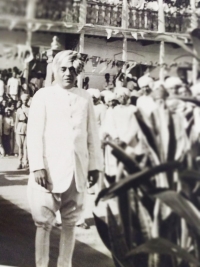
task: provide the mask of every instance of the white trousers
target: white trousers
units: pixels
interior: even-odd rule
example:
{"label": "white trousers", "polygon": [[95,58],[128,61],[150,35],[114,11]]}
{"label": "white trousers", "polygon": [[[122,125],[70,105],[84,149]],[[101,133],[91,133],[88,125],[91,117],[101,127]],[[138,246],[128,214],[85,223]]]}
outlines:
{"label": "white trousers", "polygon": [[33,186],[30,182],[28,185],[28,199],[33,219],[37,228],[36,232],[35,249],[35,258],[37,267],[48,267],[49,259],[50,233],[56,216],[56,212],[60,210],[62,222],[62,226],[57,267],[71,267],[72,262],[72,258],[75,242],[75,226],[77,221],[78,221],[83,208],[84,193],[79,193],[76,188],[75,179],[73,179],[69,189],[65,192],[61,194],[59,193],[52,193],[38,185]]}

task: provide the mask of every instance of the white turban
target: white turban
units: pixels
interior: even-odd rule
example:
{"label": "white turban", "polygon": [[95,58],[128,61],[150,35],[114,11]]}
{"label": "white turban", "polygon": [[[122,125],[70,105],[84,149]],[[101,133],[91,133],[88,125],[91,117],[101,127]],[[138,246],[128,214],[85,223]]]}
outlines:
{"label": "white turban", "polygon": [[164,88],[164,83],[162,81],[158,80],[159,81],[155,81],[152,88],[153,91],[159,89],[162,85]]}
{"label": "white turban", "polygon": [[114,92],[116,96],[117,97],[125,95],[126,96],[130,97],[131,94],[129,89],[128,89],[124,87],[116,87],[114,91]]}
{"label": "white turban", "polygon": [[178,86],[182,86],[183,84],[183,83],[179,77],[170,77],[166,79],[164,85],[166,89],[176,88],[174,87]]}
{"label": "white turban", "polygon": [[57,54],[56,55],[53,60],[52,67],[54,74],[57,72],[59,66],[64,58],[67,58],[70,63],[71,61],[73,68],[74,66],[77,75],[81,73],[84,67],[84,63],[82,59],[81,60],[81,56],[78,52],[70,50],[64,50],[66,51],[62,51]]}
{"label": "white turban", "polygon": [[106,90],[102,92],[101,95],[104,96],[105,103],[107,104],[109,101],[116,100],[116,97],[114,93],[108,90]]}
{"label": "white turban", "polygon": [[200,95],[200,81],[199,81],[190,88],[193,96],[195,96]]}
{"label": "white turban", "polygon": [[97,98],[97,99],[100,98],[101,94],[99,89],[89,88],[87,91],[91,96]]}
{"label": "white turban", "polygon": [[29,99],[29,95],[27,94],[22,94],[21,96],[21,100],[28,100]]}
{"label": "white turban", "polygon": [[147,86],[151,87],[152,83],[153,83],[153,79],[150,77],[146,75],[143,76],[138,79],[138,84],[140,88],[146,87]]}

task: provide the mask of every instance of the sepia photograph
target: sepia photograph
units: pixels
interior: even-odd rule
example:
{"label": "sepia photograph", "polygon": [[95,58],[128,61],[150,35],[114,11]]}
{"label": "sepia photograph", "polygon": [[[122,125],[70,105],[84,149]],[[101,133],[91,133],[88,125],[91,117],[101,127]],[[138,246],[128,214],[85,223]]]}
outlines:
{"label": "sepia photograph", "polygon": [[0,267],[200,267],[200,60],[200,0],[0,0]]}

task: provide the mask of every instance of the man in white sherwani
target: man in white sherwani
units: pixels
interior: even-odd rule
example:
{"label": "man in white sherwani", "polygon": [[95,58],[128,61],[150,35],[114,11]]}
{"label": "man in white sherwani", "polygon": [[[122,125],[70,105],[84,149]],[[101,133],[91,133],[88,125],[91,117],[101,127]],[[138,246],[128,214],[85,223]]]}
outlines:
{"label": "man in white sherwani", "polygon": [[62,226],[58,262],[57,267],[72,267],[72,257],[75,241],[75,225],[79,218],[83,205],[83,198],[88,178],[90,187],[97,183],[99,172],[102,168],[100,144],[92,100],[89,94],[84,90],[75,87],[77,76],[83,69],[83,63],[77,52],[68,50],[60,52],[56,55],[53,61],[53,70],[56,83],[52,86],[40,89],[33,97],[29,115],[27,134],[27,141],[30,171],[30,177],[28,187],[28,197],[33,218],[37,227],[36,234],[36,267],[47,267],[49,260],[49,241],[50,233],[55,217],[56,211],[60,210],[62,221]]}

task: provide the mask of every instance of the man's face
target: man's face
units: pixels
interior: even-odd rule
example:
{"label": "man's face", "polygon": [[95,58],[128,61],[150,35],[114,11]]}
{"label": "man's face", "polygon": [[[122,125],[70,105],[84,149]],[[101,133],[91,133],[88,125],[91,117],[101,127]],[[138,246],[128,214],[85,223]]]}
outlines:
{"label": "man's face", "polygon": [[16,108],[19,108],[21,106],[22,102],[20,101],[18,101],[16,105]]}
{"label": "man's face", "polygon": [[141,89],[144,95],[149,95],[151,92],[151,90],[149,86],[148,85],[141,88]]}
{"label": "man's face", "polygon": [[13,74],[12,74],[15,79],[17,76],[17,75],[14,71]]}
{"label": "man's face", "polygon": [[28,99],[22,99],[22,104],[26,105],[28,101]]}
{"label": "man's face", "polygon": [[62,88],[66,89],[70,89],[74,87],[76,81],[77,75],[73,66],[72,62],[70,62],[68,58],[64,58],[59,66],[57,71],[56,80]]}
{"label": "man's face", "polygon": [[128,99],[126,95],[121,95],[123,94],[117,96],[117,98],[118,102],[122,105],[126,105],[127,101],[127,99]]}
{"label": "man's face", "polygon": [[4,106],[5,107],[7,103],[6,102],[4,99],[2,102],[2,106]]}
{"label": "man's face", "polygon": [[11,116],[11,112],[9,111],[7,111],[6,114],[7,117],[10,117]]}
{"label": "man's face", "polygon": [[10,108],[13,112],[15,108],[15,105],[13,103]]}
{"label": "man's face", "polygon": [[97,98],[93,96],[92,99],[93,97],[93,101],[94,105],[97,105],[99,101],[99,98]]}

